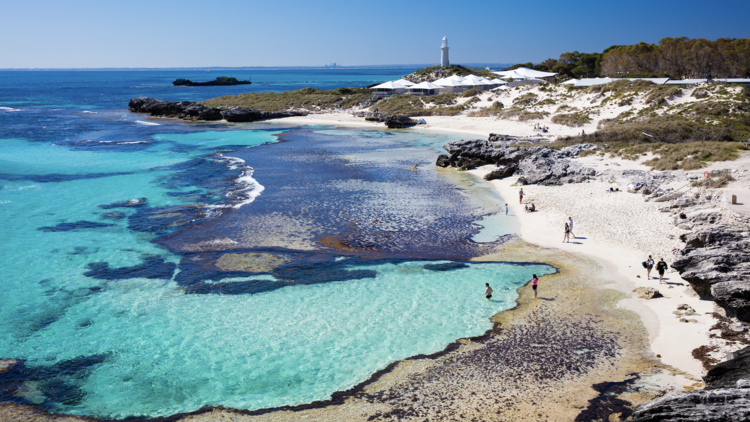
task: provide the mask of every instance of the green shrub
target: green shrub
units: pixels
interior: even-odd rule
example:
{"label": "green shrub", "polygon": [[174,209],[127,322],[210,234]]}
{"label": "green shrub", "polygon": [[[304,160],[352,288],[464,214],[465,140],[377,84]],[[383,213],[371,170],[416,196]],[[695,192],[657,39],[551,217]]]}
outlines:
{"label": "green shrub", "polygon": [[335,90],[323,91],[308,87],[299,90],[276,93],[271,92],[221,96],[203,101],[202,104],[210,107],[227,106],[232,106],[261,109],[267,111],[275,111],[291,109],[333,109],[338,105],[348,109],[361,103],[373,95],[369,89],[361,88],[340,88]]}
{"label": "green shrub", "polygon": [[470,117],[489,117],[496,116],[503,110],[504,106],[501,102],[495,101],[491,106],[474,111],[469,112],[467,116]]}
{"label": "green shrub", "polygon": [[562,114],[555,115],[551,118],[552,123],[559,124],[571,127],[579,127],[584,125],[592,120],[587,113],[583,112],[578,113]]}
{"label": "green shrub", "polygon": [[528,93],[518,97],[513,100],[514,105],[516,105],[520,107],[529,106],[536,102],[538,98],[537,94],[532,93]]}
{"label": "green shrub", "polygon": [[475,96],[480,93],[480,91],[476,89],[470,89],[465,91],[460,95],[463,97],[470,97]]}
{"label": "green shrub", "polygon": [[426,96],[421,99],[426,103],[434,104],[439,105],[450,105],[454,104],[456,99],[458,96],[457,94],[449,93],[443,93],[433,96]]}
{"label": "green shrub", "polygon": [[650,91],[645,101],[647,104],[652,103],[657,105],[662,103],[668,98],[679,94],[683,91],[679,86],[663,85],[658,85]]}

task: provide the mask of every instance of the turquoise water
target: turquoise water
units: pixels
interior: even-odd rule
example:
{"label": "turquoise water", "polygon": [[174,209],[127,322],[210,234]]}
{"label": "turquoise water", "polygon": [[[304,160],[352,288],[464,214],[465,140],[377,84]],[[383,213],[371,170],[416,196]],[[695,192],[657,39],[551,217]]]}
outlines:
{"label": "turquoise water", "polygon": [[[4,270],[0,283],[0,358],[24,359],[29,374],[13,400],[41,405],[51,411],[109,418],[168,415],[214,405],[251,409],[300,404],[329,398],[333,392],[351,388],[395,360],[437,352],[459,338],[479,335],[491,328],[490,316],[515,304],[516,290],[535,274],[549,274],[555,269],[544,264],[468,263],[420,259],[363,260],[352,256],[328,257],[340,279],[317,283],[285,279],[275,273],[231,275],[201,281],[210,284],[261,280],[274,288],[251,294],[187,294],[178,279],[189,256],[172,253],[152,242],[173,230],[193,230],[190,225],[160,226],[151,231],[133,226],[133,221],[148,221],[157,217],[142,210],[173,210],[199,203],[215,211],[206,221],[215,221],[263,205],[276,213],[275,205],[260,202],[282,195],[297,180],[279,172],[286,164],[255,163],[257,174],[232,157],[232,151],[248,148],[242,157],[274,157],[267,152],[284,146],[290,155],[296,147],[293,142],[276,143],[285,128],[259,125],[188,125],[166,121],[144,126],[142,116],[103,113],[78,114],[30,127],[32,139],[0,138],[0,217],[4,238],[0,246],[0,264]],[[341,162],[341,180],[356,181],[363,214],[378,214],[378,207],[387,207],[393,189],[404,197],[415,191],[435,196],[429,204],[455,201],[448,210],[467,210],[462,219],[444,220],[469,234],[464,243],[491,242],[512,229],[503,214],[488,214],[484,204],[495,201],[493,190],[468,175],[434,170],[433,156],[451,136],[405,131],[372,131],[318,127],[311,149]],[[155,276],[147,268],[133,276],[103,277],[91,265],[104,262],[111,268],[136,267],[158,262],[170,275]],[[324,173],[321,180],[345,207],[351,193]],[[240,211],[226,192],[238,184],[251,191]],[[399,210],[399,225],[415,225],[415,213],[405,206]],[[148,205],[141,208],[116,204],[144,197]],[[485,281],[492,285],[496,293],[490,302],[482,296]],[[417,173],[405,169],[415,161],[425,168]],[[419,224],[433,221],[425,209]],[[86,127],[70,128],[72,120]],[[365,187],[371,181],[379,190]]]}

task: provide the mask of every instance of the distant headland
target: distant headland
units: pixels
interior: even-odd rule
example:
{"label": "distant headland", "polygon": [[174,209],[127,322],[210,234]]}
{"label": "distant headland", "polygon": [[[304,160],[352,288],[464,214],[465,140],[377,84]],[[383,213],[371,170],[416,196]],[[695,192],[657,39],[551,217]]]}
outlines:
{"label": "distant headland", "polygon": [[221,76],[212,81],[202,82],[193,82],[187,79],[176,79],[173,83],[174,86],[217,86],[236,85],[240,85],[251,84],[252,82],[248,80],[241,81],[233,77],[229,77]]}

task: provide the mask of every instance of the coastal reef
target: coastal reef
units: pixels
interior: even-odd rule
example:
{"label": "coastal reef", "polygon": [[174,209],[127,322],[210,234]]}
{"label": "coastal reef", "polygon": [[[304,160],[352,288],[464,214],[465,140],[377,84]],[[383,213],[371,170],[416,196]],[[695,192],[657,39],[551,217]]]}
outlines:
{"label": "coastal reef", "polygon": [[[577,157],[581,152],[596,149],[597,145],[581,144],[564,148],[558,151],[554,150],[547,146],[539,146],[530,148],[512,147],[505,147],[493,144],[490,140],[475,139],[450,142],[442,147],[451,155],[443,154],[439,156],[436,163],[437,167],[453,167],[467,169],[490,164],[495,164],[497,168],[488,179],[517,175],[521,175],[517,183],[524,185],[530,184],[553,185],[558,185],[566,183],[580,183],[596,175],[596,171],[582,166],[570,159]],[[499,139],[499,135],[491,134],[490,139]]]}
{"label": "coastal reef", "polygon": [[128,102],[130,111],[138,113],[148,113],[153,117],[177,118],[184,120],[193,120],[212,121],[225,120],[229,122],[249,122],[268,119],[307,115],[307,111],[266,111],[239,107],[211,108],[193,101],[177,101],[169,102],[147,97],[135,97]]}
{"label": "coastal reef", "polygon": [[214,81],[200,82],[193,82],[188,79],[176,79],[173,83],[174,86],[222,86],[241,85],[245,85],[253,83],[248,80],[238,80],[233,77],[225,77],[217,77]]}
{"label": "coastal reef", "polygon": [[698,391],[668,394],[656,400],[639,405],[634,412],[632,421],[636,422],[657,421],[686,421],[691,422],[720,421],[724,422],[743,421],[750,419],[750,346],[729,355],[729,360],[720,363],[710,369],[704,378],[706,389]]}

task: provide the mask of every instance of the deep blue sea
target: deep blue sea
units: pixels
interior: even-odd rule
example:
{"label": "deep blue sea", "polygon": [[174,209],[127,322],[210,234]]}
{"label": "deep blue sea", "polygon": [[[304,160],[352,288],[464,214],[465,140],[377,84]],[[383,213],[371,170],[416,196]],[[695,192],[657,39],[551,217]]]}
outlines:
{"label": "deep blue sea", "polygon": [[[114,418],[162,416],[212,406],[258,409],[326,400],[334,392],[349,389],[397,359],[438,352],[457,339],[481,334],[491,328],[490,316],[515,304],[516,290],[535,274],[553,273],[552,266],[467,261],[494,249],[515,228],[497,205],[502,201],[488,185],[468,174],[435,168],[434,161],[443,144],[460,137],[417,131],[289,125],[270,122],[247,124],[197,123],[149,118],[126,110],[130,97],[147,96],[169,100],[196,100],[248,92],[368,85],[410,73],[410,69],[231,71],[0,71],[0,222],[3,234],[0,246],[0,359],[23,359],[22,368],[0,376],[0,400],[39,405],[52,412]],[[253,80],[253,85],[226,87],[172,87],[173,79],[211,80],[220,75]],[[482,295],[486,281],[496,290],[491,301]],[[418,172],[408,168],[419,162]]]}

